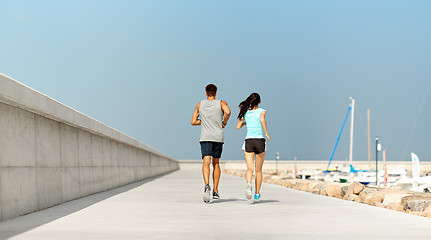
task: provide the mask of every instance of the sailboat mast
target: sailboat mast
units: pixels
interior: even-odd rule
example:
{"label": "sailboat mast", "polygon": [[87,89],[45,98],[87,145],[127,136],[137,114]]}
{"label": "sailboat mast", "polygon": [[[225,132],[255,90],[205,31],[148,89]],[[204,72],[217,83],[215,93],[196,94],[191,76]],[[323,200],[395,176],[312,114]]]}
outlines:
{"label": "sailboat mast", "polygon": [[368,157],[369,169],[371,172],[371,154],[370,137],[370,109],[368,109],[367,112],[368,128]]}
{"label": "sailboat mast", "polygon": [[353,138],[354,120],[354,115],[355,99],[351,97],[350,96],[352,109],[350,132],[350,147],[349,158],[349,162],[350,166],[352,166],[352,162],[353,148]]}

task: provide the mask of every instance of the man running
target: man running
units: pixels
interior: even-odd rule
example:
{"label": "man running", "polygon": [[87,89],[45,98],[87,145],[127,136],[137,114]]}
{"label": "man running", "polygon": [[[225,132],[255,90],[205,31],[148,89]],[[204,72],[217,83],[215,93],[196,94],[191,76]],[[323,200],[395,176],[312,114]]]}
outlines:
{"label": "man running", "polygon": [[[202,170],[205,186],[204,188],[203,201],[209,203],[212,196],[215,200],[219,198],[218,188],[221,172],[219,161],[222,153],[224,138],[223,128],[227,125],[231,112],[226,102],[215,99],[217,94],[217,88],[214,84],[210,84],[205,87],[207,99],[202,101],[197,104],[192,117],[191,123],[193,126],[197,125],[201,125],[200,143],[203,162]],[[211,188],[209,184],[210,167],[211,161],[213,166],[213,179],[214,189],[211,195]]]}

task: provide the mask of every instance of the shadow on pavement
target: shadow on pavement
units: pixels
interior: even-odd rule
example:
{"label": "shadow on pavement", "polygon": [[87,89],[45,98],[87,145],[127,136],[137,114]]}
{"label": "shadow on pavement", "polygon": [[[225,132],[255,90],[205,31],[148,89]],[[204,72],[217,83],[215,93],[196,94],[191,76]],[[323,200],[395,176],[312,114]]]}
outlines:
{"label": "shadow on pavement", "polygon": [[277,203],[280,201],[276,200],[261,200],[257,201],[250,203],[254,205],[255,204],[273,203]]}
{"label": "shadow on pavement", "polygon": [[247,201],[244,199],[231,198],[227,199],[220,199],[214,200],[210,203],[214,204],[219,203],[229,202],[242,201]]}
{"label": "shadow on pavement", "polygon": [[97,203],[117,195],[128,191],[147,183],[169,174],[173,172],[158,175],[147,179],[132,183],[113,189],[80,198],[55,206],[39,211],[15,218],[0,222],[0,240],[4,240],[31,230],[35,228],[51,222],[86,208]]}
{"label": "shadow on pavement", "polygon": [[256,204],[273,203],[277,203],[280,201],[276,200],[260,200],[255,202],[253,201],[251,202],[249,200],[243,199],[234,198],[230,198],[228,199],[220,199],[214,200],[210,203],[213,204],[223,203],[230,202],[238,202],[236,201],[245,202],[250,202],[250,205],[251,204]]}

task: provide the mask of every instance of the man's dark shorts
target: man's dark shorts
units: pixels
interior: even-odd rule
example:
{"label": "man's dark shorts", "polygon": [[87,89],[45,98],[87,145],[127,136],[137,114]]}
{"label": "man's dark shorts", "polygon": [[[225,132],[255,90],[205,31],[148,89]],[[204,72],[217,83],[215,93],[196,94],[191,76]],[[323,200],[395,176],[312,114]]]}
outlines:
{"label": "man's dark shorts", "polygon": [[206,156],[211,156],[214,158],[221,158],[221,156],[223,148],[223,143],[219,142],[203,141],[201,143],[200,141],[202,157],[203,158]]}

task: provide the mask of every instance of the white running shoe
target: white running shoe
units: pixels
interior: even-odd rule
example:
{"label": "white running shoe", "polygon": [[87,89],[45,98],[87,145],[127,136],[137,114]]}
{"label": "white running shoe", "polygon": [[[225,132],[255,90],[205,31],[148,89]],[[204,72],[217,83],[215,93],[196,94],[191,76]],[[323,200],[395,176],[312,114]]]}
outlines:
{"label": "white running shoe", "polygon": [[245,191],[245,195],[248,200],[249,200],[251,199],[253,195],[252,190],[252,185],[251,183],[247,183],[246,189]]}
{"label": "white running shoe", "polygon": [[212,193],[211,192],[211,188],[209,184],[208,183],[205,187],[203,195],[203,200],[205,203],[209,203],[211,200]]}

